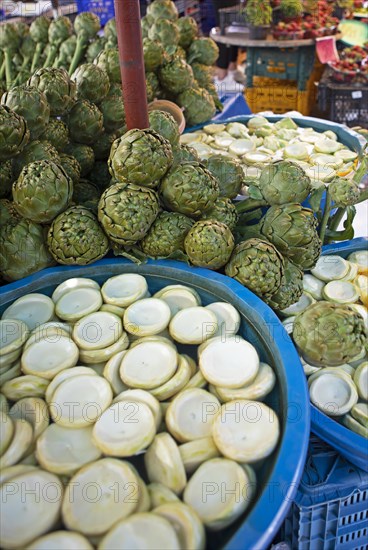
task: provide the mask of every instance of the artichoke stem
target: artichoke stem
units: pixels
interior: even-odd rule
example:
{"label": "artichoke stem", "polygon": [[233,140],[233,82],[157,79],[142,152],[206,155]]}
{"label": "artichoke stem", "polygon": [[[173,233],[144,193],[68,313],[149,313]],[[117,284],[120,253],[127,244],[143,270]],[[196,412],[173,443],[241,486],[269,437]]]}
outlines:
{"label": "artichoke stem", "polygon": [[327,187],[325,204],[324,211],[322,219],[319,230],[319,235],[322,243],[323,245],[324,241],[326,231],[331,209],[331,196],[329,187]]}
{"label": "artichoke stem", "polygon": [[5,58],[4,58],[1,65],[0,70],[0,80],[3,80],[5,75],[5,68],[6,64],[5,62]]}
{"label": "artichoke stem", "polygon": [[13,83],[13,78],[12,63],[11,58],[12,60],[12,55],[9,49],[6,49],[4,53],[5,53],[5,69],[6,83],[6,87],[8,90],[12,87]]}
{"label": "artichoke stem", "polygon": [[36,46],[35,52],[33,58],[31,68],[31,73],[34,73],[37,68],[39,68],[38,66],[39,60],[41,56],[42,50],[44,48],[44,44],[39,42],[38,42]]}
{"label": "artichoke stem", "polygon": [[262,206],[266,206],[268,204],[263,200],[258,200],[249,198],[238,202],[236,204],[236,209],[239,214],[243,212],[245,212],[258,208]]}
{"label": "artichoke stem", "polygon": [[84,38],[80,37],[77,37],[77,42],[73,57],[67,74],[72,75],[78,66],[83,56],[87,44]]}
{"label": "artichoke stem", "polygon": [[43,65],[43,68],[47,68],[52,66],[54,62],[58,52],[58,47],[55,45],[50,45],[50,48],[46,59]]}
{"label": "artichoke stem", "polygon": [[337,210],[329,220],[328,227],[329,231],[336,231],[338,226],[340,223],[345,213],[346,209],[346,207],[339,207]]}
{"label": "artichoke stem", "polygon": [[24,57],[23,60],[22,64],[20,68],[17,76],[15,79],[14,86],[16,86],[20,84],[21,82],[21,78],[27,67],[30,60],[30,58],[28,57]]}

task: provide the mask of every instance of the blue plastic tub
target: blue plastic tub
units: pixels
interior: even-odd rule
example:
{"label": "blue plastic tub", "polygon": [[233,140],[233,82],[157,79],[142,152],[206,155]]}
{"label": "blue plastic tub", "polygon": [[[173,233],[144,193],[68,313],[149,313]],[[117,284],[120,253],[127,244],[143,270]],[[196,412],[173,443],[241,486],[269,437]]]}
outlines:
{"label": "blue plastic tub", "polygon": [[88,267],[59,267],[47,269],[19,281],[7,285],[0,290],[2,310],[13,301],[26,293],[39,292],[50,295],[55,287],[67,278],[86,276],[102,282],[109,277],[124,272],[140,273],[147,278],[150,290],[154,292],[168,284],[182,283],[193,287],[200,295],[204,304],[220,300],[231,302],[239,311],[242,317],[241,334],[256,346],[262,359],[272,365],[277,375],[278,385],[265,401],[278,413],[282,430],[282,436],[278,448],[264,466],[257,471],[259,482],[257,497],[245,519],[241,518],[229,528],[209,536],[208,548],[226,548],[230,550],[263,550],[271,543],[281,525],[294,498],[304,467],[310,431],[310,413],[308,389],[298,355],[289,337],[273,311],[251,292],[237,282],[223,275],[202,268],[189,268],[183,263],[175,261],[151,261],[143,265],[136,265],[124,259],[104,259]]}
{"label": "blue plastic tub", "polygon": [[[368,472],[368,440],[361,436],[349,430],[344,426],[322,412],[311,403],[311,430],[317,435],[336,449],[351,462],[357,466]],[[323,254],[337,254],[345,258],[354,251],[366,248],[368,247],[368,238],[361,237],[353,240],[325,246],[323,248]]]}
{"label": "blue plastic tub", "polygon": [[281,529],[280,536],[294,550],[366,550],[368,541],[368,474],[341,457],[336,451],[312,435],[308,453],[307,462],[297,494]]}
{"label": "blue plastic tub", "polygon": [[107,23],[107,21],[115,16],[114,5],[114,0],[76,0],[77,5],[78,13],[82,12],[89,11],[99,16],[102,27]]}

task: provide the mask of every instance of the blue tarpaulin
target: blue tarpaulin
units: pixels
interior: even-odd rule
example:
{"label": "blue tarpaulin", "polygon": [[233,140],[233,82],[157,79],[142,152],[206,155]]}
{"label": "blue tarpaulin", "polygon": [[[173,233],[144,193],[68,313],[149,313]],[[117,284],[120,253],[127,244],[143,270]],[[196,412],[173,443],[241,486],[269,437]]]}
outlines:
{"label": "blue tarpaulin", "polygon": [[228,94],[220,95],[220,100],[223,104],[224,107],[222,112],[218,113],[213,119],[218,121],[227,119],[231,117],[242,115],[247,115],[251,114],[251,111],[245,100],[245,99],[242,93],[238,93],[236,94]]}

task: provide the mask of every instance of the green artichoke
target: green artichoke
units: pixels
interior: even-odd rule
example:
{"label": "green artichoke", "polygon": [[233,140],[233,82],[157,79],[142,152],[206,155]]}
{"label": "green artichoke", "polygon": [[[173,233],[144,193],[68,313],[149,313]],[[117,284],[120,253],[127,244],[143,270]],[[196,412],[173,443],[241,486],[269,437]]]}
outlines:
{"label": "green artichoke", "polygon": [[175,57],[170,59],[161,66],[158,73],[160,83],[163,88],[170,93],[174,94],[178,94],[187,90],[193,85],[194,79],[192,68],[186,61],[179,57]]}
{"label": "green artichoke", "polygon": [[78,143],[90,145],[97,139],[103,131],[103,117],[101,112],[94,103],[92,103],[86,100],[77,100],[68,114],[67,122],[71,139]]}
{"label": "green artichoke", "polygon": [[49,122],[46,127],[41,137],[42,140],[45,140],[52,144],[59,152],[63,151],[63,150],[69,141],[69,133],[68,128],[65,123],[61,120],[57,118],[50,118]]}
{"label": "green artichoke", "polygon": [[[87,63],[93,63],[101,51],[103,51],[107,42],[106,38],[104,37],[97,37],[94,41],[90,43],[88,47],[85,55]],[[106,31],[106,27],[105,25],[105,29]]]}
{"label": "green artichoke", "polygon": [[157,19],[149,29],[148,32],[148,38],[152,40],[157,40],[161,42],[164,47],[173,45],[177,45],[179,41],[179,33],[178,26],[173,22],[169,20],[165,19]]}
{"label": "green artichoke", "polygon": [[178,126],[173,116],[167,112],[159,110],[154,110],[149,113],[149,122],[150,128],[154,130],[170,142],[171,146],[174,147],[179,144],[179,139],[180,135]]}
{"label": "green artichoke", "polygon": [[196,266],[203,267],[215,270],[219,269],[228,263],[234,247],[235,241],[232,233],[228,226],[220,222],[213,220],[202,220],[195,223],[190,230],[185,238],[184,245],[185,251],[191,263]]}
{"label": "green artichoke", "polygon": [[91,172],[87,175],[90,182],[97,186],[100,191],[100,195],[111,183],[111,177],[106,161],[96,161],[93,166]]}
{"label": "green artichoke", "polygon": [[214,204],[214,206],[210,209],[205,211],[202,216],[203,219],[208,219],[215,220],[224,224],[228,226],[231,231],[235,229],[238,221],[238,214],[235,206],[230,199],[220,196]]}
{"label": "green artichoke", "polygon": [[167,258],[173,255],[179,251],[184,252],[184,240],[194,221],[182,214],[174,212],[161,212],[156,219],[146,235],[140,243],[142,250],[146,255],[152,258]]}
{"label": "green artichoke", "polygon": [[52,255],[57,262],[64,265],[87,265],[104,257],[107,253],[109,249],[109,244],[107,238],[99,224],[95,215],[89,210],[81,206],[75,206],[69,208],[54,219],[50,227],[48,234],[47,241],[49,249]]}
{"label": "green artichoke", "polygon": [[170,0],[155,0],[147,6],[147,15],[154,19],[154,20],[159,19],[165,19],[175,21],[178,19],[178,11],[176,7],[174,2]]}
{"label": "green artichoke", "polygon": [[48,42],[48,32],[50,21],[46,16],[42,15],[38,17],[31,23],[29,31],[31,37],[36,44],[36,49],[32,61],[31,70],[32,74],[39,66],[41,57],[44,52],[46,46]]}
{"label": "green artichoke", "polygon": [[151,129],[143,130],[134,129],[129,131],[114,142],[112,146],[108,163],[111,175],[118,181],[124,182],[128,182],[149,187],[157,187],[161,179],[171,166],[173,159],[170,143],[158,133]]}
{"label": "green artichoke", "polygon": [[252,238],[237,244],[229,261],[225,268],[225,273],[238,281],[263,299],[269,299],[278,291],[282,283],[284,274],[284,261],[282,256],[274,245],[260,239]]}
{"label": "green artichoke", "polygon": [[276,293],[271,298],[267,299],[267,303],[275,310],[282,310],[297,302],[303,293],[303,271],[300,269],[291,262],[285,258],[284,261],[284,276],[281,285]]}
{"label": "green artichoke", "polygon": [[367,340],[367,333],[362,316],[346,304],[338,304],[325,301],[319,301],[311,305],[296,317],[293,329],[293,338],[301,354],[307,363],[321,367],[338,366],[349,362],[361,352]]}
{"label": "green artichoke", "polygon": [[150,102],[154,100],[157,96],[159,92],[160,88],[158,79],[155,73],[151,72],[150,72],[146,74],[146,85],[147,101]]}
{"label": "green artichoke", "polygon": [[209,66],[214,65],[218,58],[219,54],[219,49],[216,43],[210,38],[206,37],[202,37],[193,41],[190,46],[188,50],[188,62],[190,63],[195,62]]}
{"label": "green artichoke", "polygon": [[338,177],[333,181],[329,184],[329,190],[332,200],[337,207],[344,207],[351,206],[357,203],[359,199],[360,195],[360,191],[358,185],[354,181],[343,178]]}
{"label": "green artichoke", "polygon": [[106,23],[104,27],[104,35],[110,44],[114,44],[117,45],[117,38],[116,19],[114,18],[110,18]]}
{"label": "green artichoke", "polygon": [[143,38],[143,51],[145,68],[146,72],[154,71],[162,64],[164,56],[164,49],[162,45],[159,41],[150,40],[149,38]]}
{"label": "green artichoke", "polygon": [[68,71],[69,75],[73,74],[76,69],[81,63],[90,40],[94,39],[100,29],[100,20],[98,16],[91,12],[80,12],[74,20],[74,29],[77,36],[76,47]]}
{"label": "green artichoke", "polygon": [[48,141],[42,141],[36,140],[29,143],[20,154],[13,159],[13,170],[15,177],[18,177],[22,169],[30,163],[35,161],[42,160],[49,160],[59,164],[59,155],[57,150]]}
{"label": "green artichoke", "polygon": [[65,154],[73,156],[78,162],[80,166],[80,177],[86,176],[91,170],[95,161],[94,149],[89,146],[81,144],[71,142],[65,147],[64,152]]}
{"label": "green artichoke", "polygon": [[101,196],[98,208],[98,218],[107,236],[113,241],[125,246],[134,244],[144,238],[159,213],[159,203],[157,194],[151,189],[145,187],[141,187],[128,183],[116,183],[107,188]]}
{"label": "green artichoke", "polygon": [[110,88],[108,93],[106,97],[108,98],[109,97],[117,96],[122,98],[122,87],[121,82],[119,83],[114,83],[110,85]]}
{"label": "green artichoke", "polygon": [[111,84],[119,84],[121,89],[121,77],[119,55],[118,49],[109,49],[103,51],[98,55],[93,63],[106,72],[109,78]]}
{"label": "green artichoke", "polygon": [[53,258],[51,256],[46,245],[45,230],[42,226],[26,219],[21,219],[17,222],[7,224],[2,230],[0,234],[0,272],[5,280],[12,281],[21,279],[38,271],[54,264]]}
{"label": "green artichoke", "polygon": [[37,223],[49,223],[61,212],[67,208],[71,200],[73,191],[73,185],[72,181],[62,167],[49,160],[34,161],[23,168],[20,175],[13,186],[13,196],[14,204],[18,212],[25,218]]}
{"label": "green artichoke", "polygon": [[23,116],[30,131],[31,139],[36,139],[43,133],[49,121],[50,113],[50,108],[46,98],[45,94],[34,87],[30,86],[18,86],[13,88],[4,94],[1,99],[1,103],[16,112],[18,115]]}
{"label": "green artichoke", "polygon": [[59,49],[60,45],[72,35],[73,31],[73,26],[69,18],[65,16],[60,16],[55,19],[51,21],[48,30],[48,39],[50,48],[45,62],[43,67],[48,67],[52,65],[55,59]]}
{"label": "green artichoke", "polygon": [[75,83],[71,81],[71,80],[64,68],[46,68],[44,69],[40,69],[32,75],[28,82],[29,85],[34,87],[45,94],[48,103],[50,107],[50,112],[51,116],[62,116],[69,112],[75,101],[76,89]]}
{"label": "green artichoke", "polygon": [[0,163],[0,200],[10,195],[13,181],[14,181],[12,165],[12,161],[10,159]]}
{"label": "green artichoke", "polygon": [[191,147],[186,145],[179,145],[172,147],[173,155],[173,166],[176,166],[184,162],[188,162],[192,161],[196,162],[200,162],[199,156],[196,151]]}
{"label": "green artichoke", "polygon": [[184,114],[186,121],[189,126],[199,125],[211,119],[216,114],[216,108],[214,100],[210,94],[205,89],[201,88],[196,89],[192,88],[184,91],[178,97],[178,103],[180,107],[184,108]]}
{"label": "green artichoke", "polygon": [[231,158],[227,158],[219,154],[212,156],[207,160],[204,163],[207,169],[215,176],[219,183],[220,191],[220,196],[233,199],[240,193],[244,180],[244,173],[241,164],[237,159]]}
{"label": "green artichoke", "polygon": [[79,163],[76,158],[70,155],[61,154],[59,163],[65,172],[73,182],[73,186],[78,183],[80,178],[81,168]]}
{"label": "green artichoke", "polygon": [[115,131],[121,127],[125,124],[125,112],[124,103],[121,94],[120,95],[110,96],[106,97],[100,104],[99,107],[102,113],[103,117],[103,122],[105,130],[110,133]]}
{"label": "green artichoke", "polygon": [[106,96],[109,90],[110,84],[108,74],[97,65],[90,63],[85,63],[87,64],[80,65],[71,76],[71,80],[76,83],[78,99],[84,99],[97,104],[101,102]]}
{"label": "green artichoke", "polygon": [[113,143],[118,137],[116,133],[109,134],[104,132],[95,143],[92,144],[92,148],[94,153],[95,160],[102,160],[106,161],[109,157],[111,148]]}
{"label": "green artichoke", "polygon": [[191,162],[183,162],[182,164],[171,169],[162,180],[159,190],[160,196],[167,209],[181,213],[193,218],[200,218],[205,211],[212,208],[219,195],[219,187],[216,179],[201,163]]}
{"label": "green artichoke", "polygon": [[101,194],[100,190],[95,184],[90,181],[86,179],[80,179],[77,184],[73,186],[73,193],[72,200],[73,204],[78,206],[82,206],[89,209],[96,214],[97,214],[98,205]]}
{"label": "green artichoke", "polygon": [[14,111],[5,106],[0,105],[0,161],[8,160],[23,150],[30,138],[30,134],[25,119]]}
{"label": "green artichoke", "polygon": [[3,69],[5,73],[6,87],[8,90],[14,84],[13,65],[13,56],[16,54],[21,42],[21,38],[18,34],[16,25],[12,23],[6,23],[1,25],[0,40],[0,52],[2,51],[4,54],[4,59],[2,62]]}
{"label": "green artichoke", "polygon": [[23,39],[24,38],[29,35],[29,27],[26,22],[21,21],[17,21],[19,22],[15,23],[17,33],[19,37]]}
{"label": "green artichoke", "polygon": [[57,59],[54,64],[54,67],[68,69],[73,58],[74,53],[76,49],[77,39],[75,35],[73,35],[60,45],[59,53]]}
{"label": "green artichoke", "polygon": [[259,225],[261,233],[264,237],[277,247],[280,252],[302,269],[311,269],[317,261],[321,252],[321,243],[318,236],[317,229],[318,222],[312,210],[303,207],[299,204],[290,203],[280,206],[276,205],[269,208]]}
{"label": "green artichoke", "polygon": [[268,205],[280,205],[293,202],[302,202],[307,198],[311,191],[311,180],[300,166],[288,160],[277,161],[263,168],[259,179],[256,184],[249,187],[249,197],[259,200],[265,200]]}
{"label": "green artichoke", "polygon": [[179,45],[185,49],[187,49],[191,44],[197,37],[199,32],[197,23],[194,18],[188,16],[179,18],[177,23],[179,30]]}
{"label": "green artichoke", "polygon": [[0,199],[0,227],[2,227],[11,224],[17,223],[21,218],[14,205],[14,202],[7,199]]}
{"label": "green artichoke", "polygon": [[142,38],[147,38],[148,36],[148,32],[150,28],[153,24],[154,23],[154,19],[152,16],[146,15],[145,16],[141,18],[141,24]]}
{"label": "green artichoke", "polygon": [[191,65],[193,71],[194,77],[200,87],[207,89],[207,88],[213,81],[213,72],[212,67],[202,64],[198,63],[194,63]]}

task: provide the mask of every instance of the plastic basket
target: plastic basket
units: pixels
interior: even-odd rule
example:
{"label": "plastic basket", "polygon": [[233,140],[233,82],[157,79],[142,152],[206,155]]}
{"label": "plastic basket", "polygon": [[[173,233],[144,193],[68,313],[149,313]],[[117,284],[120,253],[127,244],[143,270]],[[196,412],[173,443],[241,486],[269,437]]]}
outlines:
{"label": "plastic basket", "polygon": [[341,457],[336,451],[312,435],[309,447],[306,465],[296,497],[286,518],[279,536],[293,549],[302,550],[366,550],[368,541],[368,474]]}
{"label": "plastic basket", "polygon": [[278,114],[282,114],[292,110],[297,111],[304,115],[309,115],[313,106],[312,97],[312,90],[298,91],[296,84],[291,81],[283,81],[269,78],[255,77],[253,79],[255,87],[246,89],[245,94],[246,100],[252,112],[272,111]]}
{"label": "plastic basket", "polygon": [[[327,416],[313,405],[311,403],[311,410],[312,432],[335,448],[343,456],[360,468],[368,472],[368,440],[358,434],[353,432],[332,418]],[[340,243],[329,245],[323,247],[323,254],[337,254],[346,257],[351,253],[357,250],[368,248],[368,238],[363,237]]]}
{"label": "plastic basket", "polygon": [[99,16],[102,26],[104,26],[108,20],[115,16],[114,5],[114,0],[76,0],[77,5],[78,13],[88,11],[94,13]]}
{"label": "plastic basket", "polygon": [[257,498],[245,519],[240,517],[236,523],[226,529],[208,536],[208,549],[226,548],[233,550],[241,549],[258,550],[265,548],[271,543],[285,517],[296,492],[304,467],[310,431],[309,400],[306,382],[297,352],[282,325],[272,310],[257,297],[239,283],[223,275],[202,268],[190,268],[180,261],[150,261],[143,265],[137,265],[123,259],[106,259],[87,267],[57,267],[44,270],[21,281],[9,284],[0,289],[1,309],[26,293],[39,292],[49,295],[58,284],[70,277],[89,277],[101,282],[114,275],[126,272],[140,273],[147,278],[149,288],[152,293],[169,284],[181,283],[191,286],[200,294],[203,304],[220,300],[232,303],[240,312],[242,320],[240,334],[257,347],[262,359],[272,365],[277,375],[278,385],[265,400],[279,415],[282,436],[278,448],[266,463],[257,470],[258,484]]}

